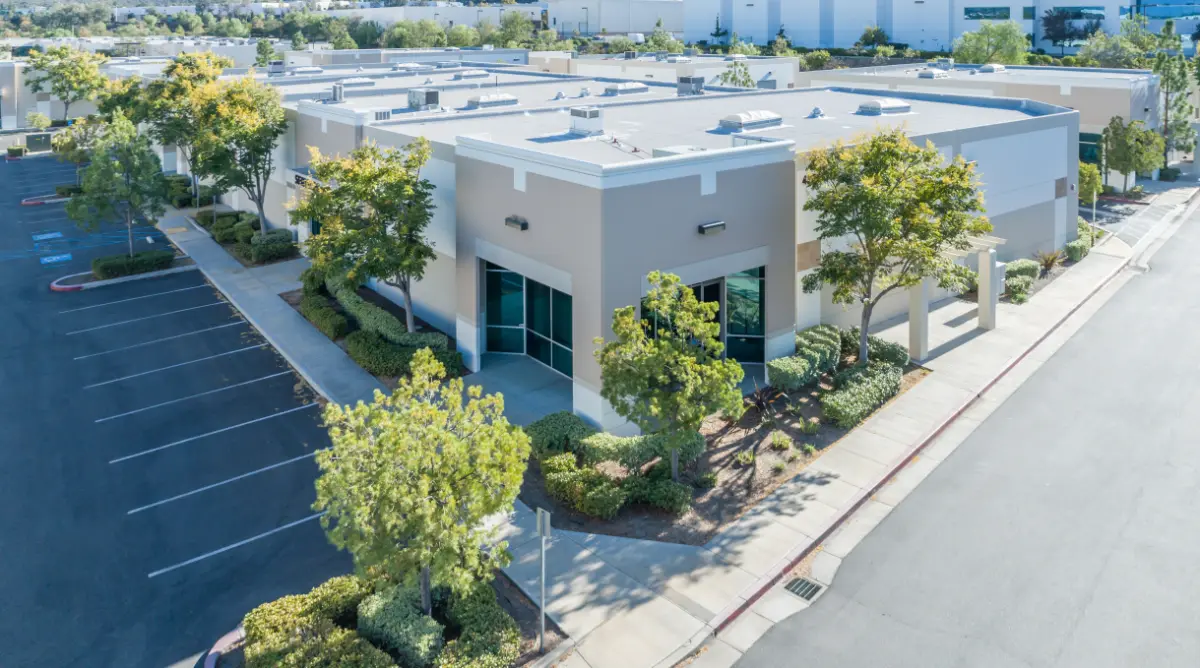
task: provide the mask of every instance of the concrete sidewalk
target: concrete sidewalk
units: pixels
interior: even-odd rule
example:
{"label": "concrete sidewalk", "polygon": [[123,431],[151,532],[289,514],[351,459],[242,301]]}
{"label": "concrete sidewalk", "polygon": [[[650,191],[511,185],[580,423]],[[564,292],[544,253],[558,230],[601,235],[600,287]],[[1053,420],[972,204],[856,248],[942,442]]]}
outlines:
{"label": "concrete sidewalk", "polygon": [[[984,417],[972,413],[958,419],[907,469],[906,482],[879,489],[943,425],[1127,262],[1132,249],[1113,238],[1020,306],[1001,305],[996,331],[977,330],[973,304],[953,301],[930,313],[930,376],[877,413],[828,450],[808,468],[700,547],[562,531],[556,532],[547,554],[547,611],[576,644],[574,652],[557,664],[566,667],[629,668],[673,666],[716,636],[692,666],[729,666],[773,624],[809,604],[772,585],[799,557],[824,544],[812,562],[812,578],[828,584],[842,557],[886,515],[891,506],[936,466],[939,444],[966,436]],[[346,403],[369,398],[378,384],[277,296],[281,286],[293,285],[301,265],[290,263],[247,270],[208,237],[183,223],[190,230],[167,232],[312,385],[331,400]],[[538,601],[539,548],[532,511],[519,501],[512,516],[496,520],[515,558],[505,571],[532,600]],[[907,326],[901,323],[878,333],[885,338],[907,342]],[[177,216],[160,225],[169,229],[182,225]],[[855,521],[832,531],[857,509]],[[1169,213],[1182,214],[1182,202]]]}

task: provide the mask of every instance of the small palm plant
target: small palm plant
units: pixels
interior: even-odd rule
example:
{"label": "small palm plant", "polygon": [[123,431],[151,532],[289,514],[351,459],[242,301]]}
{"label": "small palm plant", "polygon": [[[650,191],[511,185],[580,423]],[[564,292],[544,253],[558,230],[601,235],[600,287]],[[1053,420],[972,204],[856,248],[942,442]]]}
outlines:
{"label": "small palm plant", "polygon": [[1034,258],[1039,264],[1041,268],[1041,274],[1044,276],[1063,263],[1065,256],[1061,250],[1055,250],[1053,251],[1036,253]]}

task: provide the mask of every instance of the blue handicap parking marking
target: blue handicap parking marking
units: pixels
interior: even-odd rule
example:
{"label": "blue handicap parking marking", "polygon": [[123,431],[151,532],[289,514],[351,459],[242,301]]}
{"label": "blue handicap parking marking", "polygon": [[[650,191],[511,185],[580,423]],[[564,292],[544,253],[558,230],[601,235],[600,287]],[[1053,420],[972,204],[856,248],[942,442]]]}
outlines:
{"label": "blue handicap parking marking", "polygon": [[72,255],[69,253],[63,254],[49,256],[45,256],[40,259],[41,264],[45,265],[50,264],[54,264],[68,261],[72,259]]}
{"label": "blue handicap parking marking", "polygon": [[63,234],[60,232],[43,232],[41,233],[33,234],[32,237],[33,241],[42,241],[52,239],[62,238]]}

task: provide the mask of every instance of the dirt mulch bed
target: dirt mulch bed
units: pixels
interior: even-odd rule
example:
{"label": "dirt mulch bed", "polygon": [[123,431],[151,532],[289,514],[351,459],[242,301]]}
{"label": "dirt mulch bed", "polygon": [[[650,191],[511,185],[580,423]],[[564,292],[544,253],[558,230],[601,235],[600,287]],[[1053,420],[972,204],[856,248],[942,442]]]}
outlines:
{"label": "dirt mulch bed", "polygon": [[[524,666],[532,663],[542,656],[538,651],[539,615],[537,606],[501,571],[497,571],[492,586],[496,593],[498,602],[516,621],[521,631],[522,643],[522,654],[512,666]],[[547,615],[546,624],[545,651],[548,653],[566,639],[567,635]]]}
{"label": "dirt mulch bed", "polygon": [[[532,457],[526,471],[520,497],[528,506],[545,508],[554,512],[554,524],[561,529],[693,545],[703,545],[722,527],[738,518],[784,483],[797,475],[848,432],[825,421],[818,398],[820,390],[832,389],[826,377],[818,386],[795,392],[790,397],[778,392],[764,414],[751,407],[739,422],[732,424],[711,416],[701,430],[707,441],[707,447],[700,460],[680,470],[681,483],[694,484],[704,472],[715,472],[717,483],[712,489],[696,489],[691,510],[680,516],[641,506],[626,506],[612,522],[593,518],[561,506],[547,493],[538,463]],[[903,377],[899,397],[931,372],[921,367],[910,364]],[[782,450],[772,449],[771,436],[778,430],[792,440],[792,446]],[[813,416],[821,419],[819,431],[810,435],[802,433],[801,425]],[[747,451],[755,452],[753,464],[743,465],[736,461],[737,454]]]}

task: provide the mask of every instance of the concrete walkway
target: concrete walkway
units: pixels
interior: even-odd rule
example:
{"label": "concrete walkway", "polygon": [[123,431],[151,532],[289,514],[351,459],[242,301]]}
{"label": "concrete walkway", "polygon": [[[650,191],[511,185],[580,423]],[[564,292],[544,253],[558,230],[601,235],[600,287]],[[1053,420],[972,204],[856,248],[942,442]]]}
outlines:
{"label": "concrete walkway", "polygon": [[[857,509],[867,520],[842,529],[834,546],[821,551],[812,564],[813,578],[827,583],[847,550],[885,515],[886,505],[870,497],[951,417],[1127,262],[1131,249],[1113,238],[1020,306],[1001,305],[996,331],[976,330],[973,305],[955,301],[931,313],[929,377],[888,405],[832,447],[813,464],[703,546],[689,546],[564,531],[556,532],[547,555],[547,611],[577,645],[560,667],[629,668],[673,666],[722,630],[692,666],[730,665],[773,624],[808,604],[772,586],[797,558],[827,540],[840,522]],[[200,232],[167,232],[312,385],[331,400],[346,403],[369,397],[378,384],[277,296],[279,285],[289,285],[283,264],[248,271]],[[532,511],[519,502],[512,517],[497,520],[514,556],[506,572],[533,601],[538,601],[539,550]],[[970,432],[979,421],[958,419],[941,437]],[[907,342],[906,324],[880,331],[882,337]],[[924,455],[908,469],[937,463]],[[179,225],[178,220],[161,225],[167,228]]]}

